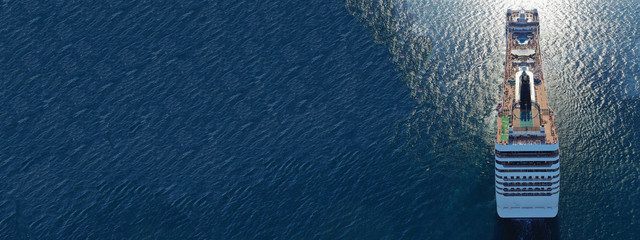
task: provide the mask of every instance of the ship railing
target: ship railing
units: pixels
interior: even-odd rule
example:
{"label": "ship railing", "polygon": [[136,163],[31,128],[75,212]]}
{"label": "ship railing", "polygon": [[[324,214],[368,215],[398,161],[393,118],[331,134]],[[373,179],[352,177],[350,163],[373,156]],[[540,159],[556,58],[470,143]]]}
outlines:
{"label": "ship railing", "polygon": [[[552,161],[506,161],[496,160],[496,164],[503,165],[501,166],[508,167],[549,167],[555,164],[559,164],[559,159]],[[543,158],[553,158],[551,157],[543,156],[545,157]],[[536,157],[532,157],[530,158],[534,158]],[[520,157],[515,157],[518,158]]]}
{"label": "ship railing", "polygon": [[554,165],[552,164],[532,164],[530,165],[500,165],[503,166],[505,168],[521,168],[538,167],[550,167]]}
{"label": "ship railing", "polygon": [[495,170],[495,171],[500,172],[515,172],[519,173],[532,172],[558,172],[560,169],[560,167],[553,169],[500,169],[496,167]]}

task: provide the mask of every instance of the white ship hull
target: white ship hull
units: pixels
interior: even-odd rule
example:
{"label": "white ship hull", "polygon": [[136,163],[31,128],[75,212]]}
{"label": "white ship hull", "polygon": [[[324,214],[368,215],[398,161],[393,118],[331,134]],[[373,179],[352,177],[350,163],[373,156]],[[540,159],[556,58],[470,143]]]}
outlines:
{"label": "white ship hull", "polygon": [[[503,218],[552,218],[557,216],[560,191],[560,155],[556,154],[558,149],[556,144],[555,149],[547,145],[514,145],[519,147],[504,148],[506,146],[496,145],[496,152],[501,154],[496,154],[495,160],[496,202],[498,215]],[[525,157],[528,152],[532,155],[540,155],[545,157]],[[549,154],[535,154],[545,152]]]}

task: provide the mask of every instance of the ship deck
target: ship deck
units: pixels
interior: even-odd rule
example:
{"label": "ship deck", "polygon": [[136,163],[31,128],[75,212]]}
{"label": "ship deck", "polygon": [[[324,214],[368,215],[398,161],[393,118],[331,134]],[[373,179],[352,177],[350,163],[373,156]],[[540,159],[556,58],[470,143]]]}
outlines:
{"label": "ship deck", "polygon": [[[555,128],[554,114],[548,104],[540,52],[537,13],[526,11],[526,22],[518,21],[520,12],[514,11],[507,15],[508,26],[507,41],[507,49],[505,69],[504,86],[502,96],[502,106],[498,114],[496,141],[500,145],[515,144],[556,144],[558,140]],[[516,88],[516,74],[525,71],[533,72],[535,95],[535,101],[531,107],[527,108],[520,107],[521,102],[516,102],[516,91],[523,91]]]}

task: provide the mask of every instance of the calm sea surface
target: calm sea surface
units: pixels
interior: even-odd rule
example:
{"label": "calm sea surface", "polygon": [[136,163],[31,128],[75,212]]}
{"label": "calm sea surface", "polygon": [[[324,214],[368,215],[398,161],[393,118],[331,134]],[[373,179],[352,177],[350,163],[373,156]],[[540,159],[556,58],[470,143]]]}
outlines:
{"label": "calm sea surface", "polygon": [[[0,239],[541,239],[640,239],[640,2],[636,0],[608,1],[479,1],[415,0],[203,1],[2,1],[0,5]],[[541,20],[541,49],[550,105],[556,112],[562,152],[560,213],[556,220],[499,220],[495,212],[493,150],[496,112],[505,59],[504,16],[507,9],[538,8]]]}

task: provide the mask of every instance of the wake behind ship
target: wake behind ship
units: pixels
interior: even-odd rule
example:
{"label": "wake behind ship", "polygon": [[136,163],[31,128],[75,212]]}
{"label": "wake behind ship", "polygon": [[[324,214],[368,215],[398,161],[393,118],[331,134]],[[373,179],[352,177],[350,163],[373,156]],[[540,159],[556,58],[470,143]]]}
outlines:
{"label": "wake behind ship", "polygon": [[505,69],[504,89],[498,115],[495,151],[495,179],[497,212],[501,218],[551,218],[557,216],[560,187],[560,178],[559,147],[553,112],[548,105],[545,87],[545,80],[542,72],[539,41],[539,22],[537,9],[516,11],[508,10],[506,16],[506,31],[507,49]]}

